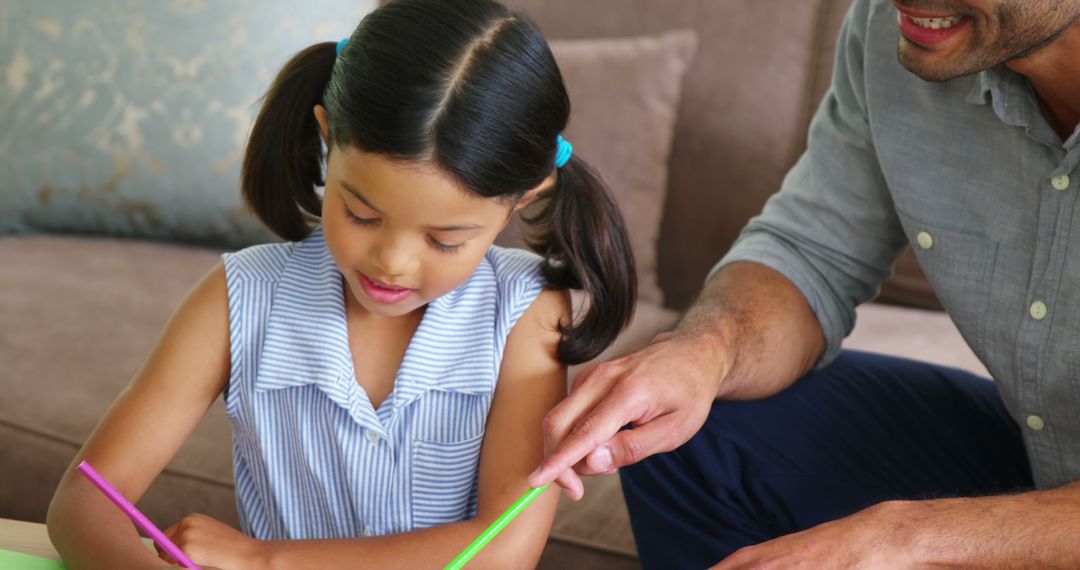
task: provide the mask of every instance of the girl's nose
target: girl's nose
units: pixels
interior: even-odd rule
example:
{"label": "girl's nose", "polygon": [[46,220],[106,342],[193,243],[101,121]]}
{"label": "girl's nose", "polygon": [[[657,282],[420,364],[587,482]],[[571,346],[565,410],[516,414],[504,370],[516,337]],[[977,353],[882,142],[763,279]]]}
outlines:
{"label": "girl's nose", "polygon": [[373,264],[387,279],[412,275],[417,267],[417,260],[407,245],[398,240],[383,242],[373,253]]}

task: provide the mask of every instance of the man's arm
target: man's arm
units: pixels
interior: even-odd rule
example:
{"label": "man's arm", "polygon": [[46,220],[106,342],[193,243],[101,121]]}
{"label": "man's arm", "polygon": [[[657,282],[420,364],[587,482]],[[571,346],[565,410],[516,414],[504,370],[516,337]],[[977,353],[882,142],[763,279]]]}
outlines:
{"label": "man's arm", "polygon": [[726,362],[725,368],[715,377],[718,383],[716,398],[730,400],[756,399],[766,397],[781,391],[808,371],[821,356],[825,345],[824,335],[819,322],[801,293],[787,278],[766,266],[750,262],[738,262],[721,269],[706,285],[698,300],[679,323],[671,338],[699,337],[708,341],[715,362]]}
{"label": "man's arm", "polygon": [[965,567],[1025,568],[1080,568],[1080,551],[1077,547],[1077,539],[1080,535],[1080,484],[1073,483],[1054,489],[1004,496],[947,499],[900,503],[895,519],[906,531],[914,562]]}
{"label": "man's arm", "polygon": [[715,566],[714,570],[766,567],[942,567],[1011,569],[1080,568],[1080,549],[1075,547],[1080,531],[1080,483],[1073,483],[1056,489],[1001,496],[910,501],[893,501],[876,505],[854,515],[758,545],[742,549]]}
{"label": "man's arm", "polygon": [[[790,281],[767,266],[742,262],[723,267],[709,282],[698,300],[672,333],[661,335],[648,348],[584,371],[575,379],[571,395],[545,416],[545,435],[552,441],[561,441],[559,450],[545,459],[529,478],[532,487],[556,478],[574,500],[584,493],[580,481],[569,468],[585,457],[577,472],[583,474],[606,473],[619,466],[632,464],[655,452],[674,449],[684,443],[703,423],[715,398],[742,399],[766,397],[787,387],[816,363],[824,348],[824,334],[804,297]],[[625,423],[632,423],[636,429],[617,432]]]}

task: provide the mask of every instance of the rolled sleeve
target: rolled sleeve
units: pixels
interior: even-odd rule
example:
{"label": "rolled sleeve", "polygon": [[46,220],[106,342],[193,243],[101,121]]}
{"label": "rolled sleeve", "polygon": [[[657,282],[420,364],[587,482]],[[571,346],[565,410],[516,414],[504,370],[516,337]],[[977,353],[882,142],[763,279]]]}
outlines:
{"label": "rolled sleeve", "polygon": [[866,110],[863,62],[866,30],[869,18],[869,2],[858,1],[847,15],[838,44],[832,84],[811,124],[807,150],[785,178],[781,190],[770,199],[760,215],[751,220],[727,255],[710,272],[709,279],[721,268],[738,261],[754,262],[770,267],[789,279],[808,301],[824,332],[827,345],[817,367],[827,365],[840,352],[842,341],[855,325],[855,306],[874,298],[906,241],[878,161]]}

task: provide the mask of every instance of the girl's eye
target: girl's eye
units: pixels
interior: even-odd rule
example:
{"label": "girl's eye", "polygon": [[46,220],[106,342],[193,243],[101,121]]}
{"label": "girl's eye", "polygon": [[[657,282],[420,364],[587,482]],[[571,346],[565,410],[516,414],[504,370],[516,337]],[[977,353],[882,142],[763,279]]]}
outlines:
{"label": "girl's eye", "polygon": [[440,242],[429,235],[428,239],[430,244],[438,251],[444,253],[455,253],[463,247],[464,243],[452,245],[445,244]]}
{"label": "girl's eye", "polygon": [[[455,253],[463,247],[464,243],[451,245],[443,243],[428,235],[428,242],[438,251],[442,253]],[[363,218],[358,216],[346,207],[344,210],[348,219],[353,223],[363,226],[376,226],[381,220],[377,218]]]}
{"label": "girl's eye", "polygon": [[347,208],[346,207],[345,211],[348,218],[354,223],[365,226],[373,226],[377,224],[380,220],[377,218],[363,218],[356,215]]}

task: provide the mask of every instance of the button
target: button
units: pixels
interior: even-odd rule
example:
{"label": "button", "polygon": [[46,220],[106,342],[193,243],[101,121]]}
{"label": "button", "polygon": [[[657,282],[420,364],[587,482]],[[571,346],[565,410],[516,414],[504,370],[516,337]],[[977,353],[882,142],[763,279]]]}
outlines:
{"label": "button", "polygon": [[368,537],[372,536],[372,529],[370,525],[368,524],[363,524],[362,527],[361,532],[363,536],[367,536]]}
{"label": "button", "polygon": [[916,237],[916,240],[918,244],[922,249],[927,250],[931,249],[933,246],[933,239],[931,235],[927,232],[923,231],[918,233]]}
{"label": "button", "polygon": [[1060,191],[1065,190],[1069,187],[1071,181],[1069,175],[1059,175],[1061,176],[1056,176],[1051,179],[1051,183],[1053,188]]}
{"label": "button", "polygon": [[1045,422],[1040,416],[1036,415],[1030,415],[1026,418],[1026,422],[1029,428],[1035,431],[1039,431],[1043,430],[1045,426]]}
{"label": "button", "polygon": [[379,437],[374,431],[370,430],[366,430],[365,435],[366,438],[370,443],[375,444],[379,441]]}
{"label": "button", "polygon": [[1029,310],[1031,317],[1037,320],[1042,320],[1047,314],[1047,306],[1043,301],[1039,300],[1032,303]]}

